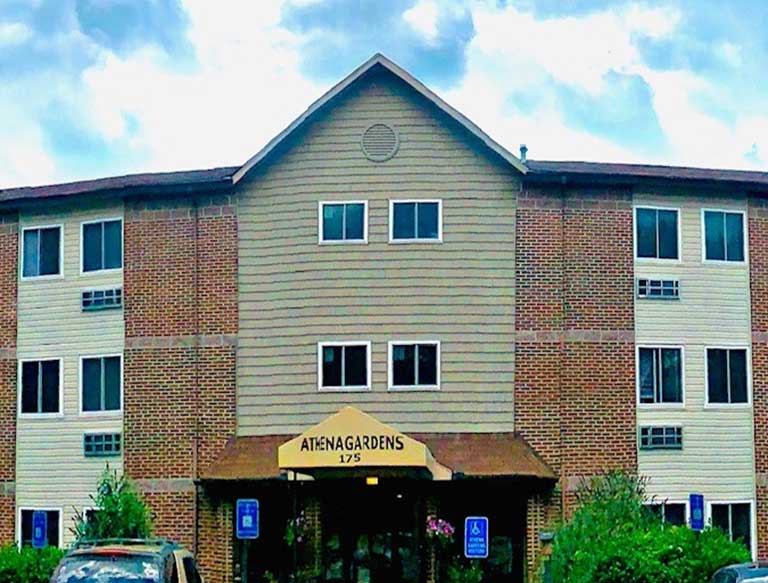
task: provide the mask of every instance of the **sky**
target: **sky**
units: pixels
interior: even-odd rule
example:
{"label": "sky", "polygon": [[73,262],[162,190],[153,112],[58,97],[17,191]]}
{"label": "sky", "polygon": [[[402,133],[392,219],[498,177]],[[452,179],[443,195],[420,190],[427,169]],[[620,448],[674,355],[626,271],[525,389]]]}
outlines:
{"label": "sky", "polygon": [[139,172],[179,170],[241,164],[294,119],[314,100],[376,52],[381,52],[421,80],[513,153],[525,142],[531,159],[607,161],[768,170],[768,0],[387,0],[0,0],[0,188],[51,183]]}

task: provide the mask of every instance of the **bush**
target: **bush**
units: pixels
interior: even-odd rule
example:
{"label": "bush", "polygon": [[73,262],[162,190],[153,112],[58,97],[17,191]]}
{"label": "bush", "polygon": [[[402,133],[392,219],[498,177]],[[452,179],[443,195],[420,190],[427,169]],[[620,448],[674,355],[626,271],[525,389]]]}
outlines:
{"label": "bush", "polygon": [[0,583],[48,583],[54,570],[65,553],[56,547],[47,547],[43,549],[36,549],[25,547],[20,552],[16,546],[0,547]]}
{"label": "bush", "polygon": [[94,506],[93,512],[88,517],[76,510],[75,527],[71,530],[78,540],[88,540],[114,538],[146,538],[151,536],[153,528],[149,509],[127,476],[118,474],[107,466],[100,479],[96,496],[91,496]]}
{"label": "bush", "polygon": [[724,565],[749,561],[751,555],[741,543],[731,542],[721,530],[709,528],[698,534],[687,527],[666,526],[645,507],[645,480],[618,473],[612,473],[591,480],[579,490],[577,497],[579,505],[570,521],[561,527],[556,534],[550,565],[552,580],[564,583],[706,583],[715,571]]}

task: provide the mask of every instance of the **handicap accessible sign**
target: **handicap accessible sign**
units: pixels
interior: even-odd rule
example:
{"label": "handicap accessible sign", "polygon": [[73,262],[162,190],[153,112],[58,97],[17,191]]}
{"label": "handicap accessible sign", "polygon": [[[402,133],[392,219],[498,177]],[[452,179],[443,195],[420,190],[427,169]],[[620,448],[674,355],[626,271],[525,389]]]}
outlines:
{"label": "handicap accessible sign", "polygon": [[236,506],[236,535],[238,539],[257,539],[259,536],[259,501],[255,499],[238,499]]}
{"label": "handicap accessible sign", "polygon": [[690,510],[690,526],[693,531],[702,531],[704,528],[704,497],[700,494],[690,494],[689,504]]}
{"label": "handicap accessible sign", "polygon": [[465,517],[464,540],[464,554],[466,558],[472,559],[487,558],[489,551],[489,538],[488,517]]}
{"label": "handicap accessible sign", "polygon": [[43,511],[34,511],[32,519],[32,547],[38,549],[44,548],[48,544],[47,535],[47,512]]}

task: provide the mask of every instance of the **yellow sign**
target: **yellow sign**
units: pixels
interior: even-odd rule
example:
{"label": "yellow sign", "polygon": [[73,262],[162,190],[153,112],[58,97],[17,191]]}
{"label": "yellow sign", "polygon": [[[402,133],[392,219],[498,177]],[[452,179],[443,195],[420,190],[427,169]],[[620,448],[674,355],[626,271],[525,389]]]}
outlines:
{"label": "yellow sign", "polygon": [[369,467],[392,468],[422,468],[428,470],[435,479],[450,479],[451,471],[435,461],[427,446],[401,433],[371,416],[353,407],[347,406],[304,433],[280,446],[278,452],[278,461],[280,469],[298,471],[316,469],[335,469]]}

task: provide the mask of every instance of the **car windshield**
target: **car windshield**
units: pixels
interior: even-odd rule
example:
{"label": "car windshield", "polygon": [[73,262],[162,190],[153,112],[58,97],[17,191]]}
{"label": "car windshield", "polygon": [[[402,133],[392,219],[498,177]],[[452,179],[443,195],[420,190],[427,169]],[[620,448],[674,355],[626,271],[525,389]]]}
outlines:
{"label": "car windshield", "polygon": [[51,579],[51,583],[160,583],[161,570],[155,557],[135,554],[119,554],[112,555],[94,554],[92,555],[79,555],[65,558]]}

